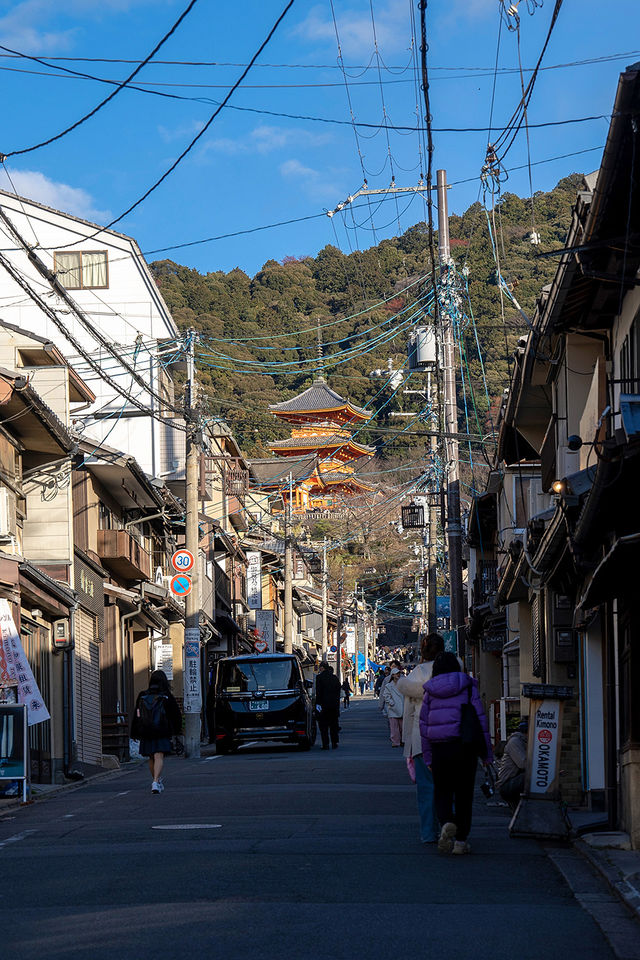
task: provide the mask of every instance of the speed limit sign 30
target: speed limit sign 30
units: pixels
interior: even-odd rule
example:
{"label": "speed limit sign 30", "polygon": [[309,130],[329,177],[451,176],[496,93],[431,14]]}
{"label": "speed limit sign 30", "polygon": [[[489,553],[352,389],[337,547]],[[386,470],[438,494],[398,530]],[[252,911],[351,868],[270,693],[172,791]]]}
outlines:
{"label": "speed limit sign 30", "polygon": [[190,571],[194,565],[194,555],[188,550],[183,548],[174,552],[171,561],[173,568],[177,571],[183,573]]}

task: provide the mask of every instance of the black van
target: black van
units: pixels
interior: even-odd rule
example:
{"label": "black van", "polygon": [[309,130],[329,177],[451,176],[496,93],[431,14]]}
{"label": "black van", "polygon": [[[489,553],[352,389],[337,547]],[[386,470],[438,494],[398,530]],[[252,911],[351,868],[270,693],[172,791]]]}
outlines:
{"label": "black van", "polygon": [[309,750],[316,740],[316,725],[312,692],[313,682],[304,679],[298,657],[286,654],[261,654],[231,657],[220,660],[217,665],[214,690],[214,732],[216,753],[228,753],[246,741],[280,741],[298,744],[302,750]]}

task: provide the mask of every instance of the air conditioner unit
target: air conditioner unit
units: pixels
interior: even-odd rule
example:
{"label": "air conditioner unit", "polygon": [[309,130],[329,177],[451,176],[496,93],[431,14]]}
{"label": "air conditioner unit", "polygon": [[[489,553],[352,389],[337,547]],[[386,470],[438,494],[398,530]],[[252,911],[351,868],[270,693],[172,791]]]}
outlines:
{"label": "air conditioner unit", "polygon": [[0,539],[10,539],[16,536],[16,498],[14,493],[5,486],[0,486]]}

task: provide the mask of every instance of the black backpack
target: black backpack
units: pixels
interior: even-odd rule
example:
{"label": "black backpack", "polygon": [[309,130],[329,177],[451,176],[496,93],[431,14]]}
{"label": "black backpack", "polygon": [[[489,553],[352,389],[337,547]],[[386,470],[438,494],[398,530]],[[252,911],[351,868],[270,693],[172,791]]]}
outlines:
{"label": "black backpack", "polygon": [[468,702],[461,705],[460,735],[463,745],[472,747],[479,758],[483,760],[487,759],[487,746],[481,723],[475,708],[471,701],[472,691],[472,687],[468,686]]}
{"label": "black backpack", "polygon": [[141,738],[148,739],[158,739],[170,736],[171,732],[169,720],[166,709],[167,703],[166,695],[155,692],[145,692],[139,699],[137,711],[138,725],[138,731]]}

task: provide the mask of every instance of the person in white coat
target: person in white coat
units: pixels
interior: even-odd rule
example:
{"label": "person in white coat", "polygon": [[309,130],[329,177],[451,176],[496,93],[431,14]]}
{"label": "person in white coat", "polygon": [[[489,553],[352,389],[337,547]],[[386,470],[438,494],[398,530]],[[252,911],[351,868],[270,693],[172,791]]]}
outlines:
{"label": "person in white coat", "polygon": [[399,678],[402,676],[401,671],[396,667],[392,667],[389,679],[383,690],[383,698],[389,723],[391,743],[393,747],[398,747],[402,746],[402,721],[404,710],[404,698],[398,687]]}
{"label": "person in white coat", "polygon": [[391,671],[394,667],[399,670],[400,666],[399,661],[394,660],[384,668],[385,672],[385,676],[380,687],[378,698],[379,708],[385,717],[387,715],[387,710],[384,695],[387,686],[391,678]]}
{"label": "person in white coat", "polygon": [[422,662],[415,667],[408,676],[400,677],[397,682],[397,689],[404,697],[403,729],[404,733],[404,754],[407,759],[413,759],[414,766],[421,839],[422,843],[436,843],[440,834],[440,826],[435,812],[433,779],[431,772],[424,762],[422,756],[422,745],[419,724],[419,720],[424,694],[423,686],[432,676],[433,662],[438,653],[444,650],[444,641],[441,635],[434,632],[422,638],[421,647],[421,656]]}

